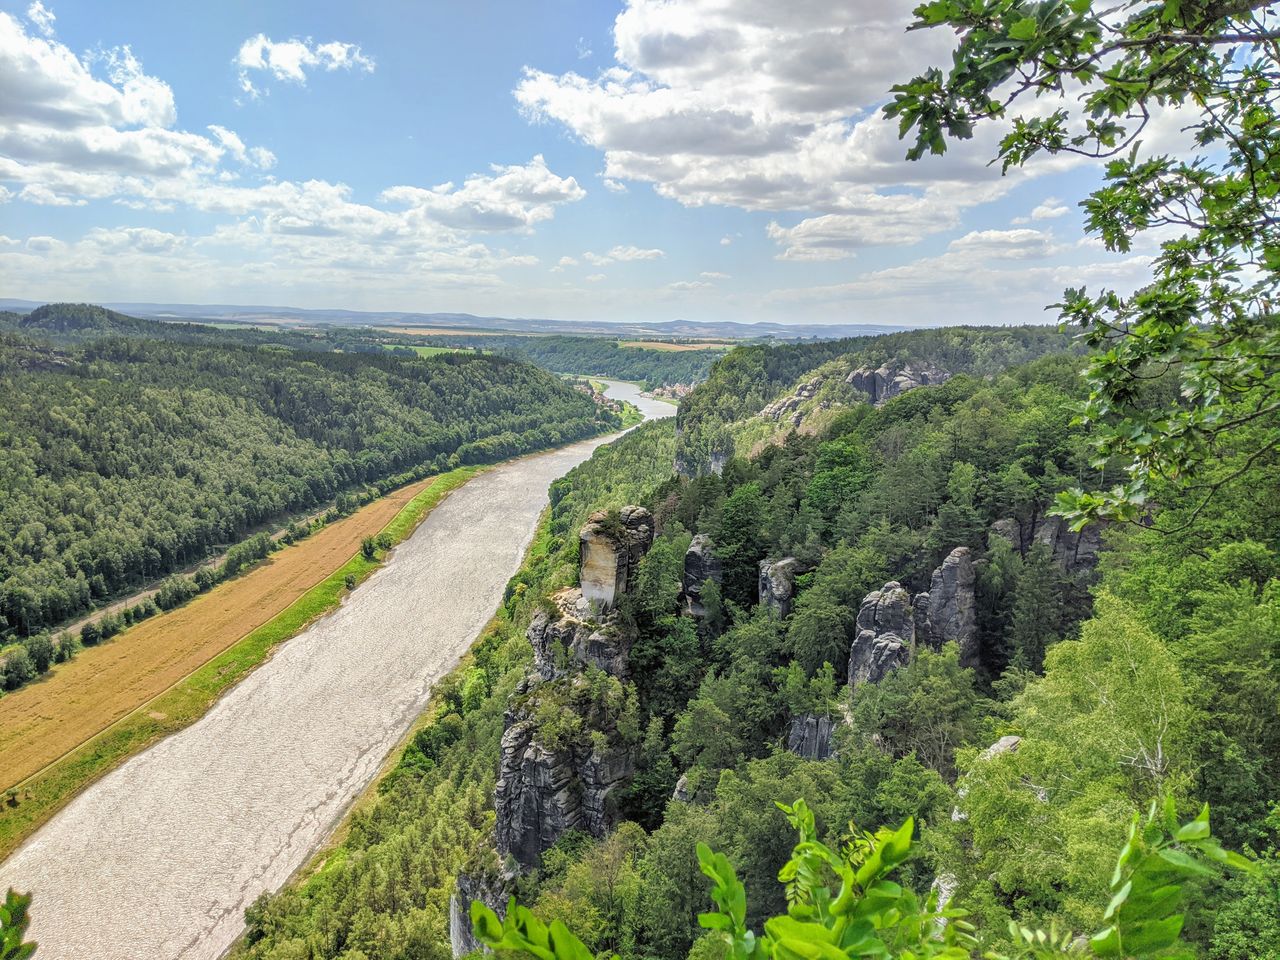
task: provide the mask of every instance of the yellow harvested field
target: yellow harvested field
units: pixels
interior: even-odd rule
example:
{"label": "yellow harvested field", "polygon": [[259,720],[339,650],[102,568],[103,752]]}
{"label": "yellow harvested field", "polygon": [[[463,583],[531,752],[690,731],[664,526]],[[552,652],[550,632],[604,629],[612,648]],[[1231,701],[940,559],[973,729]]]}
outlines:
{"label": "yellow harvested field", "polygon": [[320,530],[307,539],[274,554],[264,562],[181,607],[143,622],[101,645],[81,651],[74,660],[57,666],[44,678],[0,698],[0,790],[23,781],[179,681],[276,615],[348,561],[360,548],[362,537],[378,533],[406,504],[434,482],[433,478],[403,487]]}
{"label": "yellow harvested field", "polygon": [[619,341],[619,346],[660,351],[678,352],[709,349],[731,349],[735,344],[723,341],[703,341],[691,343],[677,343],[662,341],[638,340]]}

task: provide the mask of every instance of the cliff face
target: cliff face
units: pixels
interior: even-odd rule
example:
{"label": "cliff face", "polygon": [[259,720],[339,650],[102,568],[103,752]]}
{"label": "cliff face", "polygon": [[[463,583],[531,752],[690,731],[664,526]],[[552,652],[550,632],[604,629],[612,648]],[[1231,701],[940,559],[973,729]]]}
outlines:
{"label": "cliff face", "polygon": [[570,829],[602,838],[615,824],[613,792],[634,777],[635,745],[622,736],[610,712],[596,709],[600,675],[583,673],[593,667],[617,680],[627,677],[630,638],[618,620],[614,605],[632,587],[637,567],[653,540],[652,517],[641,507],[625,507],[616,514],[595,513],[580,533],[581,585],[553,595],[550,605],[534,614],[526,635],[534,651],[536,672],[523,680],[506,714],[495,795],[495,842],[500,857],[519,871],[537,867],[544,852]]}
{"label": "cliff face", "polygon": [[863,600],[856,619],[858,633],[851,647],[848,665],[848,682],[852,687],[862,683],[877,683],[892,670],[906,663],[910,656],[915,637],[915,623],[909,595],[899,582],[889,581],[881,590],[870,593]]}
{"label": "cliff face", "polygon": [[1056,564],[1069,575],[1090,575],[1096,565],[1102,546],[1103,527],[1092,523],[1079,532],[1072,532],[1063,518],[1035,516],[1026,521],[1008,518],[997,521],[991,528],[992,533],[1005,539],[1024,557],[1038,544],[1047,548]]}
{"label": "cliff face", "polygon": [[616,514],[601,512],[594,514],[580,532],[580,583],[583,596],[603,609],[611,608],[620,594],[625,593],[640,560],[652,544],[653,526],[651,514],[642,507],[630,506],[623,508]]}
{"label": "cliff face", "polygon": [[507,715],[507,727],[502,740],[499,777],[495,791],[496,824],[495,835],[498,853],[505,860],[509,855],[522,870],[538,866],[542,855],[568,830],[579,830],[599,838],[605,836],[616,821],[611,796],[615,789],[629,781],[635,770],[634,749],[618,740],[615,730],[606,747],[575,743],[549,748],[538,741],[538,724],[534,716],[538,702],[536,696],[524,709]]}
{"label": "cliff face", "polygon": [[578,669],[593,666],[621,680],[627,676],[630,639],[620,627],[612,611],[599,618],[580,588],[569,588],[552,596],[550,609],[540,609],[534,614],[526,635],[534,651],[536,669],[543,680],[552,680]]}
{"label": "cliff face", "polygon": [[980,663],[980,652],[977,633],[975,571],[969,547],[957,547],[933,573],[929,591],[918,595],[914,601],[918,642],[926,643],[934,649],[940,649],[946,642],[954,642],[960,647],[960,658],[962,666],[975,667]]}
{"label": "cliff face", "polygon": [[705,584],[711,580],[720,585],[723,581],[723,570],[721,562],[715,553],[715,546],[710,537],[704,534],[694,536],[684,558],[684,568],[682,586],[687,611],[691,616],[702,617],[705,612],[702,606],[702,595]]}
{"label": "cliff face", "polygon": [[886,364],[874,370],[868,367],[861,367],[855,370],[846,378],[846,382],[867,396],[872,404],[881,405],[896,396],[920,386],[936,385],[944,382],[951,377],[948,372],[930,364],[915,365],[909,364],[902,365]]}

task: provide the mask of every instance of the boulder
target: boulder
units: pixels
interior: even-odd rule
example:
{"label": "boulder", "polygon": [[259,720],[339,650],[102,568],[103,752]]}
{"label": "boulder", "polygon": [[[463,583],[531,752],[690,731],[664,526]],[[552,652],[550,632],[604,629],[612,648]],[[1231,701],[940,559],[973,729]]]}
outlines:
{"label": "boulder", "polygon": [[616,513],[601,511],[592,515],[580,532],[580,583],[583,596],[602,610],[611,609],[619,596],[626,592],[633,581],[638,564],[653,542],[653,523],[649,510],[636,506],[626,506]]}
{"label": "boulder", "polygon": [[858,633],[851,647],[848,668],[848,681],[851,686],[867,682],[877,683],[889,672],[906,663],[910,656],[915,636],[914,614],[907,591],[896,581],[889,581],[881,590],[870,593],[863,599],[856,621]]}
{"label": "boulder", "polygon": [[672,799],[676,801],[686,803],[691,800],[691,794],[689,789],[688,774],[683,772],[678,779],[672,794]]}
{"label": "boulder", "polygon": [[870,402],[878,406],[900,394],[920,386],[941,384],[951,377],[948,372],[930,364],[914,365],[910,364],[900,365],[887,363],[874,370],[869,367],[860,367],[849,374],[845,381],[857,390],[867,395]]}
{"label": "boulder", "polygon": [[495,789],[495,832],[498,854],[505,860],[509,857],[522,869],[536,868],[544,852],[569,830],[579,830],[601,839],[614,827],[615,815],[611,801],[612,792],[634,776],[635,759],[634,750],[608,737],[605,747],[573,745],[551,750],[539,742],[531,705],[507,717],[508,724],[502,739],[498,782]]}
{"label": "boulder", "polygon": [[817,715],[809,713],[792,718],[787,741],[787,750],[809,760],[825,760],[833,757],[832,740],[836,724],[834,719],[827,714]]}
{"label": "boulder", "polygon": [[946,642],[956,642],[960,648],[960,658],[963,666],[972,667],[978,664],[980,654],[977,633],[975,581],[975,570],[969,547],[958,547],[951,552],[939,567],[933,571],[929,591],[917,596],[914,603],[914,613],[917,640],[939,650]]}
{"label": "boulder", "polygon": [[790,615],[795,587],[795,578],[805,567],[796,558],[788,557],[777,561],[765,560],[759,562],[758,587],[759,602],[776,611],[780,619]]}
{"label": "boulder", "polygon": [[694,536],[684,558],[684,570],[682,587],[688,611],[691,615],[699,617],[704,615],[701,600],[704,585],[709,581],[723,584],[723,570],[722,563],[716,555],[714,542],[705,533]]}
{"label": "boulder", "polygon": [[599,618],[579,588],[568,588],[552,596],[550,605],[535,611],[526,634],[534,652],[536,670],[543,680],[552,680],[563,675],[572,667],[594,666],[619,679],[627,678],[630,637],[619,625],[615,613],[611,611]]}

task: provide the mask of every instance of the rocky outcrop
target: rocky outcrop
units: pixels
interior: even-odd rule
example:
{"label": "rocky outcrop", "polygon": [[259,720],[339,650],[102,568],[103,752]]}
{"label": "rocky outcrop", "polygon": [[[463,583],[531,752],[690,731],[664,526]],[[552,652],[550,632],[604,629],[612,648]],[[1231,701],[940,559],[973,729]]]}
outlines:
{"label": "rocky outcrop", "polygon": [[615,824],[612,793],[634,776],[635,750],[607,736],[603,749],[589,737],[582,742],[551,749],[539,742],[537,724],[533,718],[537,696],[520,710],[509,714],[501,745],[499,776],[495,791],[495,834],[500,858],[511,857],[520,868],[529,869],[539,865],[542,854],[569,830],[579,830],[601,839]]}
{"label": "rocky outcrop", "polygon": [[972,667],[978,664],[980,657],[976,617],[975,570],[969,547],[958,547],[951,552],[939,567],[933,571],[929,592],[917,595],[913,603],[917,642],[939,650],[946,642],[955,642],[959,647],[962,666]]}
{"label": "rocky outcrop", "polygon": [[1043,544],[1050,552],[1055,563],[1065,572],[1072,575],[1092,573],[1102,547],[1102,525],[1092,523],[1079,532],[1071,531],[1066,521],[1057,516],[1043,517],[1037,515],[1027,522],[1009,518],[997,521],[991,528],[992,533],[1008,541],[1024,558],[1036,544]]}
{"label": "rocky outcrop", "polygon": [[693,537],[684,559],[684,570],[682,588],[687,610],[692,616],[701,617],[705,612],[702,606],[703,588],[707,582],[713,581],[719,585],[723,583],[723,566],[715,552],[715,545],[709,536],[701,533]]}
{"label": "rocky outcrop", "polygon": [[590,603],[579,588],[569,588],[552,596],[550,606],[537,610],[531,620],[526,636],[534,650],[535,667],[542,680],[551,680],[564,675],[571,669],[593,666],[619,679],[627,678],[630,637],[620,626],[613,611],[598,619]]}
{"label": "rocky outcrop", "polygon": [[825,760],[834,756],[832,740],[836,724],[835,719],[828,715],[802,714],[791,719],[786,748],[791,752],[809,760]]}
{"label": "rocky outcrop", "polygon": [[856,619],[857,635],[851,647],[848,668],[848,681],[851,686],[866,682],[877,683],[892,670],[906,663],[910,656],[915,636],[914,614],[908,593],[897,581],[889,581],[881,590],[870,593],[863,600]]}
{"label": "rocky outcrop", "polygon": [[687,773],[682,773],[678,779],[672,793],[672,799],[676,801],[686,803],[691,800],[691,793],[689,787],[689,779]]}
{"label": "rocky outcrop", "polygon": [[803,419],[803,413],[799,408],[806,402],[812,399],[824,382],[824,377],[817,377],[799,386],[794,393],[774,400],[759,413],[761,417],[778,422],[788,422],[795,426],[799,426]]}
{"label": "rocky outcrop", "polygon": [[758,585],[758,598],[760,603],[775,611],[780,618],[785,618],[790,614],[795,590],[795,577],[804,571],[804,566],[797,558],[788,557],[778,560],[764,560],[759,562]]}
{"label": "rocky outcrop", "polygon": [[653,542],[653,520],[648,510],[637,506],[626,506],[616,513],[600,511],[592,515],[580,532],[580,583],[583,596],[603,611],[611,608],[632,582],[639,562]]}
{"label": "rocky outcrop", "polygon": [[887,363],[877,369],[860,367],[848,375],[846,382],[867,396],[872,404],[880,405],[900,394],[920,386],[941,384],[951,377],[948,372],[930,364],[914,365],[910,364],[900,365]]}
{"label": "rocky outcrop", "polygon": [[495,912],[501,918],[505,918],[509,895],[503,883],[486,878],[478,879],[466,873],[460,873],[456,879],[455,890],[450,899],[450,912],[449,923],[450,941],[454,960],[483,949],[481,944],[474,938],[470,916],[470,906],[473,901],[479,900]]}

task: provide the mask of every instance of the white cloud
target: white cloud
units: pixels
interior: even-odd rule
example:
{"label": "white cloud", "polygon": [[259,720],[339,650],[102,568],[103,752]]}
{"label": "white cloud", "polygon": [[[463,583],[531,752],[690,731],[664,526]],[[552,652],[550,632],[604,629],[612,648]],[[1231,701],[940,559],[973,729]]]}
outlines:
{"label": "white cloud", "polygon": [[984,260],[1021,260],[1044,259],[1060,252],[1061,248],[1055,244],[1051,234],[1032,229],[974,231],[952,241],[948,246],[949,251],[974,255]]}
{"label": "white cloud", "polygon": [[589,58],[593,55],[593,51],[584,37],[579,37],[576,44],[576,49],[578,60],[584,60]]}
{"label": "white cloud", "polygon": [[1033,209],[1031,213],[1031,220],[1037,220],[1054,219],[1065,215],[1070,212],[1070,208],[1057,198],[1050,197]]}
{"label": "white cloud", "polygon": [[381,200],[408,205],[410,211],[448,226],[469,230],[507,230],[528,227],[553,217],[557,206],[581,200],[586,194],[573,177],[560,178],[549,170],[542,155],[536,155],[528,164],[507,166],[493,165],[493,176],[472,175],[459,188],[450,182],[430,189],[406,186],[392,187],[382,193]]}
{"label": "white cloud", "polygon": [[730,246],[733,242],[733,238],[729,236],[723,236],[718,243],[722,246]]}
{"label": "white cloud", "polygon": [[606,280],[606,275],[602,273],[588,275],[585,279],[587,282],[596,283]]}
{"label": "white cloud", "polygon": [[561,256],[558,262],[558,266],[563,267],[577,266],[580,262],[571,256]]}
{"label": "white cloud", "polygon": [[260,33],[243,42],[234,60],[235,65],[239,68],[239,81],[242,91],[255,98],[263,91],[254,84],[250,71],[262,71],[279,80],[305,86],[308,70],[319,69],[330,72],[342,69],[373,73],[376,61],[364,54],[359,46],[353,43],[334,41],[317,44],[310,38],[275,41]]}
{"label": "white cloud", "polygon": [[[299,286],[353,300],[367,287],[390,296],[421,297],[424,291],[448,289],[482,291],[502,288],[501,270],[534,265],[538,259],[521,251],[495,251],[472,238],[478,232],[525,231],[586,194],[573,178],[554,175],[542,157],[430,189],[401,184],[384,190],[377,203],[357,202],[349,185],[318,180],[280,181],[260,173],[275,164],[275,155],[220,124],[196,133],[179,128],[173,93],[166,82],[147,74],[128,46],[80,57],[62,43],[39,36],[10,15],[0,12],[0,198],[51,205],[99,201],[151,213],[185,210],[211,215],[216,223],[207,233],[185,236],[138,226],[91,232],[69,243],[46,237],[30,237],[0,262],[0,281],[38,296],[55,287],[67,295],[98,296],[109,282],[123,299],[191,299],[197,289],[219,297],[240,290],[277,297]],[[317,55],[336,63],[342,54],[320,45]]]}
{"label": "white cloud", "polygon": [[595,266],[601,266],[616,262],[627,262],[660,259],[665,257],[665,251],[655,248],[642,248],[632,245],[616,245],[603,255],[588,251],[583,254],[583,259]]}
{"label": "white cloud", "polygon": [[20,199],[32,204],[48,206],[83,206],[88,202],[81,198],[74,198],[56,193],[43,184],[29,184],[22,189],[18,195]]}
{"label": "white cloud", "polygon": [[705,271],[700,273],[700,277],[706,280],[727,280],[732,278],[729,274],[715,271]]}
{"label": "white cloud", "polygon": [[679,292],[690,292],[710,288],[715,286],[711,283],[699,280],[700,281],[680,281],[674,282],[668,285],[668,289]]}
{"label": "white cloud", "polygon": [[620,181],[605,177],[602,182],[606,189],[612,192],[619,193],[627,193],[628,189],[626,185]]}
{"label": "white cloud", "polygon": [[37,0],[27,8],[27,17],[44,37],[52,37],[54,33],[53,25],[56,18],[55,14],[45,6],[41,0]]}
{"label": "white cloud", "polygon": [[942,31],[904,31],[911,18],[909,5],[862,0],[836,5],[815,0],[779,4],[758,0],[629,0],[615,21],[616,65],[591,79],[572,72],[555,75],[527,67],[514,95],[531,120],[558,122],[584,142],[604,152],[606,177],[652,183],[658,193],[688,206],[716,204],[756,211],[808,213],[815,221],[770,229],[785,259],[840,259],[862,246],[913,243],[934,230],[952,228],[965,208],[994,199],[1012,187],[1014,176],[994,181],[986,164],[1000,131],[986,127],[974,141],[954,146],[944,161],[932,157],[909,165],[895,125],[878,112],[891,87],[927,65],[946,61],[952,39]]}
{"label": "white cloud", "polygon": [[212,132],[219,143],[241,163],[250,165],[263,170],[269,169],[276,164],[276,156],[269,150],[262,147],[247,148],[239,136],[233,131],[219,125],[209,125],[207,129]]}

